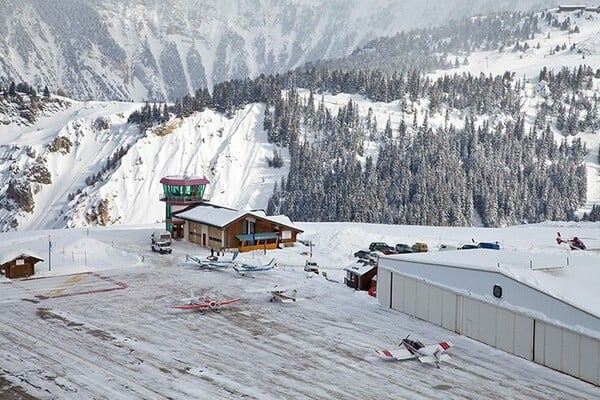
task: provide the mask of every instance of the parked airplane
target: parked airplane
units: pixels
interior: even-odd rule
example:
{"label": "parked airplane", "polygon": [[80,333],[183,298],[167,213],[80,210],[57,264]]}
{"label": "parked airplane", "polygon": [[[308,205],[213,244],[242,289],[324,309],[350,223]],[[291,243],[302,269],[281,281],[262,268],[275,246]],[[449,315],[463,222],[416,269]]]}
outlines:
{"label": "parked airplane", "polygon": [[376,350],[377,354],[387,359],[401,360],[409,360],[416,359],[423,363],[434,363],[439,369],[439,362],[450,360],[450,356],[445,352],[454,345],[447,341],[425,346],[420,341],[414,340],[409,340],[409,334],[406,338],[402,339],[398,349],[392,350]]}
{"label": "parked airplane", "polygon": [[274,257],[268,264],[262,265],[254,265],[246,263],[237,263],[233,265],[233,269],[241,275],[244,275],[245,273],[260,272],[264,272],[273,269],[277,266],[277,262],[276,264]]}
{"label": "parked airplane", "polygon": [[284,289],[276,289],[270,291],[272,296],[270,300],[272,302],[279,302],[284,303],[295,302],[299,299],[296,296],[298,290],[294,289],[288,292],[288,290]]}
{"label": "parked airplane", "polygon": [[187,304],[178,305],[170,306],[175,309],[190,310],[197,310],[203,314],[207,310],[211,310],[215,312],[220,312],[220,308],[237,302],[241,300],[240,298],[236,298],[225,300],[218,301],[210,298],[206,297],[195,296],[192,290],[190,290],[191,297],[188,299],[181,300]]}
{"label": "parked airplane", "polygon": [[284,303],[295,302],[301,298],[296,297],[297,291],[296,287],[291,287],[289,286],[285,287],[277,284],[271,287],[255,289],[247,290],[248,292],[255,293],[261,293],[265,292],[271,295],[270,302],[280,302]]}
{"label": "parked airplane", "polygon": [[231,259],[225,260],[220,260],[215,257],[208,257],[205,259],[195,256],[191,256],[186,254],[186,261],[191,260],[199,264],[201,268],[217,269],[224,268],[222,269],[235,265],[237,256],[238,256],[238,252],[235,252]]}
{"label": "parked airplane", "polygon": [[557,232],[557,239],[556,237],[557,244],[567,243],[569,246],[571,250],[586,250],[587,248],[586,246],[580,238],[576,237],[575,237],[568,239],[563,239],[561,236],[560,232]]}

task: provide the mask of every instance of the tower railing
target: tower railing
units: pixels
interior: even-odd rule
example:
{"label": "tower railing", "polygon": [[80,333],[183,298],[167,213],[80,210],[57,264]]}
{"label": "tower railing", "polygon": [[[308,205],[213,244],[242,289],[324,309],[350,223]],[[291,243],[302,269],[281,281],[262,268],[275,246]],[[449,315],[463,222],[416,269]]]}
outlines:
{"label": "tower railing", "polygon": [[162,201],[166,201],[182,203],[195,203],[203,201],[203,197],[199,195],[191,196],[193,195],[184,196],[168,195],[164,193],[160,193],[159,196],[159,200]]}

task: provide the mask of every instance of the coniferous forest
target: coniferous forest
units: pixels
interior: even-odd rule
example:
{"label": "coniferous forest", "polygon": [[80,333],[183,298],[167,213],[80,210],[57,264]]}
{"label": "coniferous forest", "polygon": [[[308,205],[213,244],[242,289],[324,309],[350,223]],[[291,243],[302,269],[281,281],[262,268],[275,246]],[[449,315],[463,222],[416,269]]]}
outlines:
{"label": "coniferous forest", "polygon": [[[542,14],[540,19],[537,14],[502,14],[486,19],[468,19],[444,27],[413,31],[371,43],[345,59],[307,66],[285,73],[223,82],[215,85],[211,93],[205,88],[179,99],[167,110],[166,104],[147,106],[130,116],[130,122],[139,124],[141,133],[154,124],[166,123],[171,112],[181,118],[209,107],[230,116],[239,108],[256,101],[265,104],[263,127],[271,143],[290,151],[289,177],[276,184],[267,208],[267,214],[285,213],[296,221],[347,221],[380,223],[460,226],[478,224],[493,226],[548,220],[572,220],[577,218],[574,212],[586,202],[585,146],[573,136],[581,132],[596,132],[600,127],[597,92],[593,90],[600,80],[600,70],[585,65],[553,71],[542,67],[536,81],[530,82],[509,72],[499,75],[447,74],[434,79],[426,74],[433,68],[450,68],[453,64],[443,52],[447,50],[470,52],[479,49],[520,50],[535,38],[540,22],[555,26],[558,22],[551,14]],[[377,120],[371,111],[360,114],[358,105],[352,100],[332,111],[324,100],[323,94],[354,93],[372,101],[395,104],[402,117],[399,123]],[[535,116],[527,115],[523,105],[532,87],[536,92]],[[375,60],[383,54],[391,55],[381,69],[365,60]],[[282,166],[281,151],[275,151],[270,166]],[[597,220],[600,216],[596,206],[585,219]],[[9,98],[12,92],[6,87],[0,95]],[[559,29],[574,29],[568,20]],[[366,151],[374,142],[377,151]],[[563,140],[556,141],[556,133],[562,134]]]}

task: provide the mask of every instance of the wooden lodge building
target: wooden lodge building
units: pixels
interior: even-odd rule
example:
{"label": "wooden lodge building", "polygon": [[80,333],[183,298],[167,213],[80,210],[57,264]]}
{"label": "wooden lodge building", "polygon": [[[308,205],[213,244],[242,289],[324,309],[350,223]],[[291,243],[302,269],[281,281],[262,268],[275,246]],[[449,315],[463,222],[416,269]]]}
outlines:
{"label": "wooden lodge building", "polygon": [[243,211],[222,207],[207,203],[201,203],[191,208],[174,213],[174,217],[184,221],[183,228],[183,235],[184,239],[208,248],[219,250],[229,250],[243,252],[255,250],[271,250],[279,247],[293,245],[297,240],[297,235],[304,231],[294,226],[288,217],[282,215],[276,216],[267,216],[263,210]]}
{"label": "wooden lodge building", "polygon": [[241,211],[210,204],[204,197],[206,185],[210,183],[206,177],[173,175],[163,177],[160,181],[163,187],[163,191],[160,196],[160,201],[165,202],[165,229],[170,232],[173,239],[184,239],[201,246],[216,250],[236,250],[241,252],[255,250],[269,250],[295,243],[298,235],[302,230],[294,226],[289,218],[283,215],[273,216],[267,216],[263,210]]}
{"label": "wooden lodge building", "polygon": [[216,250],[234,250],[242,252],[260,249],[267,250],[289,245],[295,243],[298,235],[302,230],[294,226],[290,219],[285,216],[267,216],[263,210],[241,211],[211,204],[204,198],[205,188],[209,182],[206,177],[190,176],[165,176],[160,181],[164,190],[160,195],[160,201],[165,202],[165,229],[170,232],[174,239],[184,239],[202,246]]}

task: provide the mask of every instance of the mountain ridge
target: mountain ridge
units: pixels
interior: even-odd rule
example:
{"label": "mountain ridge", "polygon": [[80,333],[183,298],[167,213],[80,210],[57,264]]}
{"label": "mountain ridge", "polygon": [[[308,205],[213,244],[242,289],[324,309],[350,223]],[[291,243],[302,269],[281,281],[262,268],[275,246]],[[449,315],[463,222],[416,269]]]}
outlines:
{"label": "mountain ridge", "polygon": [[369,40],[426,24],[436,24],[475,13],[501,9],[531,9],[551,1],[516,1],[512,0],[473,2],[456,0],[451,4],[441,0],[430,0],[425,3],[413,0],[339,1],[214,1],[203,2],[201,7],[194,0],[182,0],[176,3],[103,0],[66,0],[62,1],[6,0],[0,8],[0,76],[42,87],[48,85],[54,91],[62,89],[79,100],[172,101],[199,88],[211,88],[215,83],[234,78],[254,77],[262,73],[284,72],[310,61],[345,56]]}
{"label": "mountain ridge", "polygon": [[[0,175],[5,186],[12,184],[15,193],[29,193],[25,207],[17,208],[4,198],[5,209],[0,218],[3,230],[156,222],[164,217],[157,195],[160,191],[159,178],[174,174],[206,175],[211,182],[206,193],[215,203],[236,208],[267,208],[275,186],[287,180],[291,161],[290,149],[270,142],[268,136],[275,133],[266,128],[265,116],[275,112],[273,102],[269,101],[270,112],[266,113],[267,104],[242,101],[239,107],[226,108],[223,114],[206,109],[167,122],[169,135],[158,135],[156,130],[165,128],[157,125],[142,133],[137,125],[128,122],[129,116],[143,107],[143,103],[81,102],[63,99],[70,107],[42,115],[32,123],[14,109],[5,114],[0,100],[0,119],[7,127],[0,139]],[[597,50],[589,40],[597,28],[597,16],[571,16],[579,32],[564,31],[546,24],[536,39],[541,44],[526,48],[472,52],[469,65],[461,64],[451,70],[425,75],[421,79],[437,79],[445,74],[447,82],[469,82],[469,91],[473,92],[472,82],[487,80],[488,60],[494,58],[494,76],[489,77],[499,83],[505,81],[522,101],[517,111],[508,113],[487,112],[480,115],[466,106],[454,107],[446,100],[433,105],[428,97],[403,98],[389,102],[376,102],[358,94],[336,93],[320,93],[331,117],[352,102],[358,112],[360,124],[372,123],[363,138],[365,152],[356,160],[364,164],[367,156],[377,158],[379,146],[386,146],[389,139],[396,140],[398,127],[404,119],[409,132],[427,120],[434,131],[449,123],[460,129],[467,120],[479,127],[486,124],[501,129],[506,124],[522,123],[529,131],[535,123],[540,130],[547,121],[552,125],[550,133],[555,142],[581,140],[588,145],[589,153],[584,157],[587,176],[587,211],[600,199],[597,153],[599,139],[591,127],[598,123],[589,100],[597,90],[599,74],[583,67],[585,77],[580,86],[579,101],[573,103],[570,92],[557,96],[556,88],[559,76],[579,76],[578,65],[598,59]],[[580,110],[573,114],[573,132],[557,130],[555,115],[537,121],[538,105],[551,101],[557,104],[564,101],[567,109],[576,110],[576,104],[584,102],[590,111]],[[575,42],[588,43],[585,53],[562,47],[569,37]],[[318,141],[320,132],[313,132],[303,124],[301,132],[309,143]],[[281,154],[284,167],[277,169],[268,166],[276,151]],[[303,102],[309,102],[310,93],[305,88],[299,92]],[[142,207],[131,207],[133,199],[147,198]],[[553,73],[542,76],[543,67],[548,64]],[[451,96],[451,103],[467,104],[457,97]],[[276,105],[285,114],[290,114],[282,102]],[[490,94],[480,103],[497,101]],[[51,186],[39,181],[50,175]],[[517,69],[507,75],[502,72],[512,67]],[[391,136],[385,123],[389,118]],[[235,85],[225,86],[235,90]]]}

